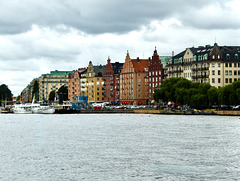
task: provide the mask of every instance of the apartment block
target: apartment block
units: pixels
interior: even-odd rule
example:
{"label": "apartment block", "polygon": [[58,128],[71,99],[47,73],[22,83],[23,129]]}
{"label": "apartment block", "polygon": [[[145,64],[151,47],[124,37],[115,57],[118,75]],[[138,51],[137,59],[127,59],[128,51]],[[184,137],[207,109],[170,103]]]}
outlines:
{"label": "apartment block", "polygon": [[[81,95],[82,91],[82,85],[84,89],[84,84],[81,80],[81,79],[86,78],[86,74],[87,70],[86,68],[79,68],[79,69],[74,71],[73,73],[69,74],[68,79],[68,98],[70,102],[73,102],[74,101],[76,97],[83,96]],[[81,84],[82,82],[83,84],[83,85]]]}
{"label": "apartment block", "polygon": [[204,46],[200,46],[197,48],[191,47],[193,48],[188,48],[180,53],[172,57],[172,60],[168,62],[165,68],[165,78],[177,77],[181,77],[185,78],[194,82],[207,83],[213,86],[218,87],[224,86],[229,84],[239,79],[240,77],[240,70],[239,72],[240,64],[240,46],[220,46],[216,43],[212,46],[208,45]]}
{"label": "apartment block", "polygon": [[87,96],[88,98],[88,103],[99,103],[104,102],[104,83],[103,76],[106,66],[101,65],[97,66],[93,66],[92,62],[90,61],[88,66],[86,74],[86,78],[81,79],[82,83],[82,88],[84,88],[82,92],[82,96]]}
{"label": "apartment block", "polygon": [[131,59],[129,55],[129,51],[127,53],[120,76],[120,96],[121,104],[128,104],[139,105],[144,104],[142,105],[148,104],[148,82],[147,84],[148,78],[148,67],[149,63],[148,59],[138,59],[140,58],[135,59]]}
{"label": "apartment block", "polygon": [[56,70],[51,72],[47,74],[42,74],[39,78],[39,100],[42,101],[46,100],[47,101],[49,97],[49,95],[51,91],[55,91],[57,92],[60,87],[64,85],[67,86],[68,86],[68,80],[69,74],[71,74],[74,72],[72,71],[60,71]]}

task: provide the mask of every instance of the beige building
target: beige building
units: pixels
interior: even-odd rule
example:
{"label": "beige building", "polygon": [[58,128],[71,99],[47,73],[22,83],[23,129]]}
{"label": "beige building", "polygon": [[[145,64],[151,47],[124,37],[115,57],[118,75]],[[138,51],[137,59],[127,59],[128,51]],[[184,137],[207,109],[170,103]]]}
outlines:
{"label": "beige building", "polygon": [[60,87],[64,85],[67,86],[68,86],[68,78],[69,74],[73,73],[73,71],[62,71],[54,70],[56,71],[52,71],[48,74],[42,74],[39,78],[39,100],[42,101],[46,100],[47,101],[49,97],[50,92],[54,90],[55,91],[57,92]]}
{"label": "beige building", "polygon": [[193,48],[188,48],[184,51],[172,57],[172,60],[166,65],[165,78],[179,77],[179,78],[183,77],[194,82],[206,83],[210,83],[211,86],[219,87],[227,85],[239,79],[240,77],[240,70],[239,72],[240,62],[239,58],[240,56],[240,47],[234,46],[218,46],[215,42],[214,46],[207,45],[205,46],[201,46],[197,48],[191,47]]}

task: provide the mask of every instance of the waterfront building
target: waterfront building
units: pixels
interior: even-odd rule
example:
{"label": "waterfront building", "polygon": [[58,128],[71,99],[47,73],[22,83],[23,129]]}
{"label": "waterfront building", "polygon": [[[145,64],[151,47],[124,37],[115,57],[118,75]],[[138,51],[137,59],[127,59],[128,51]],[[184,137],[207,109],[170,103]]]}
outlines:
{"label": "waterfront building", "polygon": [[131,59],[129,55],[129,51],[127,53],[120,76],[120,98],[121,104],[131,104],[135,105],[148,104],[148,77],[147,79],[148,73],[148,67],[149,63],[148,59],[138,59],[140,58],[135,59]]}
{"label": "waterfront building", "polygon": [[154,100],[153,97],[154,90],[160,88],[164,78],[164,73],[163,64],[162,64],[159,56],[157,52],[156,47],[155,49],[152,58],[153,59],[149,59],[148,76],[148,80],[149,100],[150,101]]}
{"label": "waterfront building", "polygon": [[60,71],[56,70],[51,72],[47,74],[42,74],[39,78],[39,100],[42,101],[48,101],[49,95],[51,91],[53,91],[57,92],[60,87],[64,85],[64,86],[68,86],[68,78],[69,74],[73,73],[73,71]]}
{"label": "waterfront building", "polygon": [[30,84],[26,86],[22,91],[20,95],[20,101],[23,102],[30,102],[30,95],[31,97],[30,92]]}
{"label": "waterfront building", "polygon": [[209,45],[189,48],[188,48],[180,53],[172,57],[172,59],[166,66],[165,74],[164,74],[166,78],[178,77],[182,77],[195,82],[208,83],[212,86],[219,87],[227,85],[232,83],[240,78],[240,73],[239,69],[240,65],[240,46],[219,46],[216,42],[213,47]]}
{"label": "waterfront building", "polygon": [[100,103],[104,102],[104,83],[103,76],[106,66],[101,65],[97,66],[93,66],[92,62],[90,61],[88,66],[86,74],[86,78],[81,79],[82,83],[83,82],[86,80],[86,86],[84,86],[82,85],[83,90],[85,90],[86,91],[82,91],[82,96],[87,96],[88,98],[88,103]]}
{"label": "waterfront building", "polygon": [[118,62],[112,63],[111,62],[110,58],[108,58],[105,71],[103,77],[104,75],[104,102],[108,102],[112,104],[119,104],[120,98],[120,91],[119,86],[120,81],[119,78],[123,64]]}
{"label": "waterfront building", "polygon": [[79,69],[74,71],[73,73],[69,74],[68,79],[68,98],[70,102],[76,101],[75,100],[75,98],[81,96],[82,90],[82,86],[84,87],[85,82],[81,82],[81,79],[86,78],[86,74],[87,70],[86,68],[79,68]]}

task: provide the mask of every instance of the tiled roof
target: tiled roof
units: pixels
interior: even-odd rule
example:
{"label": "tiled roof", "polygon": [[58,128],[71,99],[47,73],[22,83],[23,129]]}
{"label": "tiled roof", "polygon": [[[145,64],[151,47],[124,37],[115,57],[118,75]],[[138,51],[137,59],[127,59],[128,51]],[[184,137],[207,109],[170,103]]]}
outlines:
{"label": "tiled roof", "polygon": [[146,72],[146,68],[148,68],[149,63],[148,59],[131,59],[135,72]]}

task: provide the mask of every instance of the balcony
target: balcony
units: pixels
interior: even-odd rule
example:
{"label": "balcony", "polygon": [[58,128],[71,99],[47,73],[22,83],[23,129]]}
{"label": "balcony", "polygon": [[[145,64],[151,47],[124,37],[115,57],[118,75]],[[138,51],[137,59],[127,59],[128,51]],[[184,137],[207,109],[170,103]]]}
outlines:
{"label": "balcony", "polygon": [[207,75],[198,75],[197,78],[209,78],[209,76]]}
{"label": "balcony", "polygon": [[174,70],[173,73],[182,73],[184,71],[181,69],[179,70]]}

